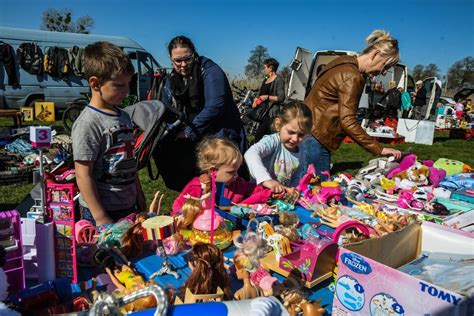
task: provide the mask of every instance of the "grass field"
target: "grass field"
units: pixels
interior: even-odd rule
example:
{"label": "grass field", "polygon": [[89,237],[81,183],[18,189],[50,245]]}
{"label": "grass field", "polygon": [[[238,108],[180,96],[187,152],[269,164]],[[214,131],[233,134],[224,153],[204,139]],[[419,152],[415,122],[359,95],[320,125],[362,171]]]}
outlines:
{"label": "grass field", "polygon": [[[417,155],[419,160],[446,158],[459,160],[469,165],[474,166],[474,144],[470,141],[449,139],[448,132],[443,132],[437,131],[435,134],[434,144],[431,146],[426,145],[408,144],[392,146],[403,151],[409,150]],[[333,155],[332,160],[333,165],[332,173],[348,172],[353,174],[359,169],[367,164],[369,160],[375,158],[371,154],[355,144],[343,144],[339,150]],[[152,182],[149,177],[145,168],[139,172],[140,179],[148,204],[152,199],[154,193],[158,190],[166,194],[163,200],[163,210],[168,211],[178,192],[167,189],[161,179]],[[26,197],[33,187],[32,183],[27,185],[9,186],[0,186],[0,210],[12,209]],[[0,126],[7,126],[11,124],[11,120],[5,120],[3,117],[0,121]],[[59,127],[61,122],[55,122],[54,127]]]}

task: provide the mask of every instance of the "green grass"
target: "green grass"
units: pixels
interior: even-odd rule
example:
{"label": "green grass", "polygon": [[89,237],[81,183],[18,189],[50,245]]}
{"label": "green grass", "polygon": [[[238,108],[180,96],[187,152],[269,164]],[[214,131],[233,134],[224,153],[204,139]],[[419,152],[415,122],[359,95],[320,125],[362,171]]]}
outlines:
{"label": "green grass", "polygon": [[[419,160],[446,158],[459,160],[469,165],[474,166],[474,146],[472,141],[449,139],[448,132],[442,132],[436,131],[433,146],[406,143],[408,144],[392,146],[403,151],[410,150],[417,155]],[[332,157],[333,168],[332,173],[348,172],[353,174],[362,167],[367,165],[369,160],[375,157],[356,144],[343,144],[337,152]],[[156,181],[152,181],[148,176],[147,170],[143,169],[139,173],[142,186],[148,205],[153,198],[155,192],[159,191],[165,194],[162,204],[162,209],[165,213],[170,210],[173,201],[178,194],[178,192],[167,189],[164,184],[161,178]],[[23,200],[31,190],[33,186],[31,183],[27,185],[7,186],[0,186],[0,211],[13,208]],[[12,120],[8,118],[0,118],[0,126],[11,126]],[[52,126],[60,130],[62,126],[60,121],[56,121]],[[29,122],[36,125],[42,122]]]}

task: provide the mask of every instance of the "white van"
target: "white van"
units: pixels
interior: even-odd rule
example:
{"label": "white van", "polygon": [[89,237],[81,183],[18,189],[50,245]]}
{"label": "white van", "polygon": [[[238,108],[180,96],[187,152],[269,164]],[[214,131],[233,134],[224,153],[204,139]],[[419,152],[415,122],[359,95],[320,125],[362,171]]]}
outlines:
{"label": "white van", "polygon": [[93,42],[102,41],[108,41],[122,48],[132,60],[136,73],[130,84],[131,93],[137,96],[139,100],[144,100],[152,82],[154,71],[161,67],[154,57],[135,41],[124,37],[69,33],[34,30],[0,27],[0,45],[9,44],[14,50],[14,60],[18,85],[10,85],[6,66],[0,59],[0,108],[16,108],[33,105],[35,101],[47,100],[55,103],[56,108],[65,108],[67,102],[80,98],[82,94],[90,93],[87,82],[81,77],[69,73],[65,79],[53,77],[45,73],[41,75],[32,75],[19,66],[16,54],[18,47],[23,43],[36,43],[44,55],[48,48],[55,47],[70,49],[74,46],[82,48]]}

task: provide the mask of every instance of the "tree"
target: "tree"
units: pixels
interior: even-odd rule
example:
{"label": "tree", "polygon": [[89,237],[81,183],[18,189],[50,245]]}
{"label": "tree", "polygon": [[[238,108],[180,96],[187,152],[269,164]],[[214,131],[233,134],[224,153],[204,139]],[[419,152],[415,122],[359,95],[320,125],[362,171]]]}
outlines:
{"label": "tree", "polygon": [[422,80],[423,80],[424,70],[424,66],[420,64],[416,64],[414,68],[412,73],[415,81]]}
{"label": "tree", "polygon": [[263,70],[264,62],[265,59],[269,58],[269,56],[267,48],[261,45],[257,45],[255,49],[250,52],[251,54],[248,60],[248,64],[245,67],[245,72],[246,76],[252,79],[261,76],[262,70]]}
{"label": "tree", "polygon": [[432,77],[439,77],[439,69],[437,65],[435,64],[428,64],[424,69],[423,74],[423,78]]}
{"label": "tree", "polygon": [[290,79],[291,75],[291,68],[288,66],[286,66],[282,68],[279,73],[280,77],[282,78],[285,83],[285,84],[289,84]]}
{"label": "tree", "polygon": [[474,84],[474,59],[471,55],[463,59],[456,62],[449,68],[447,76],[447,81],[448,89],[453,90],[457,90],[461,89],[464,85],[469,84]]}
{"label": "tree", "polygon": [[43,30],[62,32],[80,33],[85,34],[89,34],[94,24],[93,18],[89,16],[81,16],[74,22],[72,19],[73,12],[69,9],[57,10],[53,9],[49,9],[43,12],[41,28]]}

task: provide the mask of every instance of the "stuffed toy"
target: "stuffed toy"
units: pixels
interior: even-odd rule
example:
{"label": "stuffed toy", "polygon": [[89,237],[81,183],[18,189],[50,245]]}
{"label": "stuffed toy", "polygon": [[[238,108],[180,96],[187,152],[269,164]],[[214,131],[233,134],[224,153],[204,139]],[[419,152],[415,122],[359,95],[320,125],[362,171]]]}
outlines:
{"label": "stuffed toy", "polygon": [[404,156],[400,162],[399,166],[391,170],[386,176],[386,177],[390,179],[401,172],[405,171],[415,163],[417,159],[416,155],[412,154],[411,154]]}
{"label": "stuffed toy", "polygon": [[467,165],[460,161],[443,158],[441,158],[434,162],[433,167],[440,169],[442,169],[446,171],[446,175],[448,176],[460,173],[469,172],[474,169],[468,165]]}
{"label": "stuffed toy", "polygon": [[429,167],[425,166],[420,163],[415,163],[410,167],[405,170],[398,173],[393,176],[396,179],[402,180],[407,179],[414,182],[417,185],[428,185],[428,182],[430,171]]}
{"label": "stuffed toy", "polygon": [[392,157],[384,157],[382,158],[378,158],[370,160],[368,166],[359,170],[358,174],[356,176],[357,179],[361,180],[370,175],[384,175],[388,173],[395,168],[399,167],[399,163],[394,161]]}
{"label": "stuffed toy", "polygon": [[440,186],[452,190],[470,190],[474,189],[474,173],[460,173],[462,174],[457,174],[450,176],[445,177],[440,183]]}

